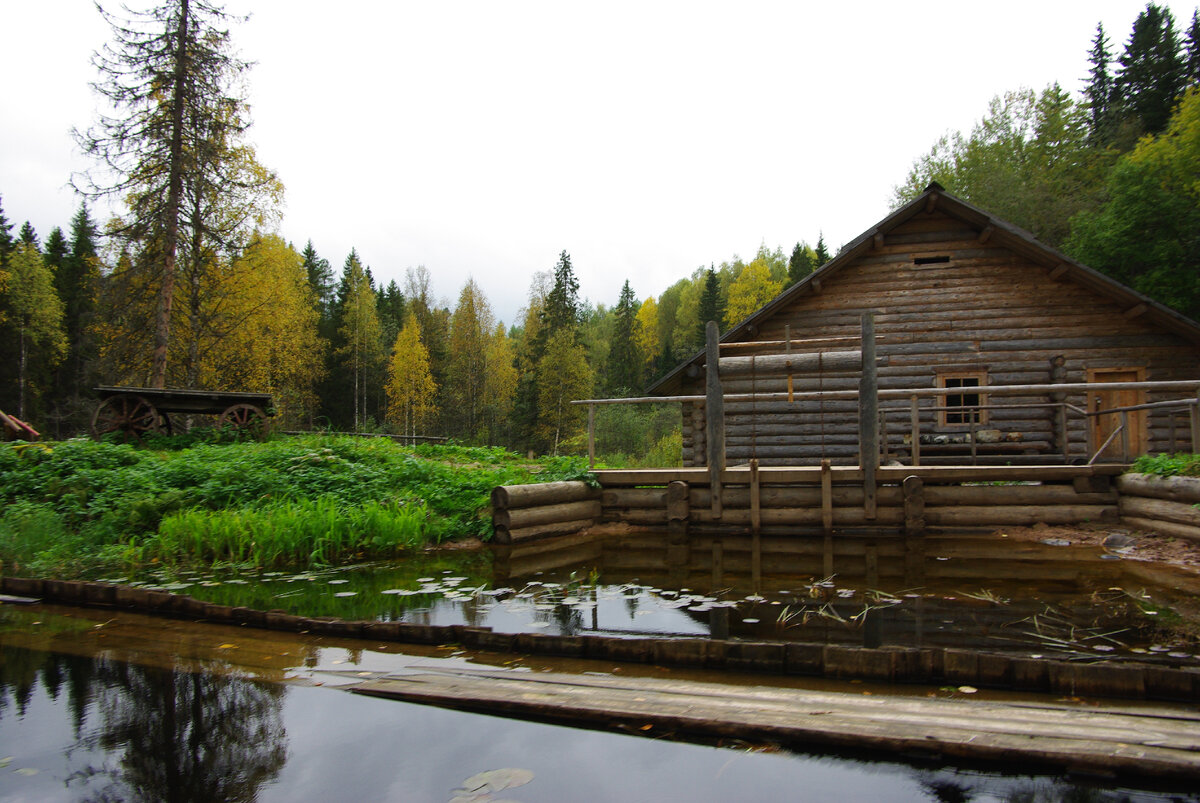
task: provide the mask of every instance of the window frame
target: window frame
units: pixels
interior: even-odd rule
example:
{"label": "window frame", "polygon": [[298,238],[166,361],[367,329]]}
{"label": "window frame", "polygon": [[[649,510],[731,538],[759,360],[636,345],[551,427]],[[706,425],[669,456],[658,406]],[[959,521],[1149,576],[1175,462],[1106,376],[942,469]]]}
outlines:
{"label": "window frame", "polygon": [[[989,422],[987,394],[982,390],[988,386],[988,373],[986,369],[939,372],[936,378],[938,389],[978,389],[973,392],[964,392],[957,394],[947,394],[940,397],[941,401],[938,408],[961,408],[962,412],[957,412],[953,409],[938,409],[938,428],[946,430],[965,430],[973,427],[968,412],[974,408],[978,408],[978,417],[973,425],[977,428],[984,426]],[[967,380],[975,380],[976,384],[972,385],[950,384],[954,382],[961,382]],[[968,397],[975,397],[974,405],[967,403]],[[958,399],[958,404],[951,404],[951,399]]]}

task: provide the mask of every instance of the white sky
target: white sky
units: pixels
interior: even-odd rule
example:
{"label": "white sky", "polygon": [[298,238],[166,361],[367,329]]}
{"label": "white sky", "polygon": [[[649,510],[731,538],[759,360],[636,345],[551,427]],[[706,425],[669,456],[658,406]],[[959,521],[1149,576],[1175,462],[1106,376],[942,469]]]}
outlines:
{"label": "white sky", "polygon": [[[1101,22],[1119,54],[1143,0],[959,2],[589,2],[317,2],[310,0],[227,0],[228,11],[253,15],[233,32],[240,54],[258,65],[250,72],[251,136],[262,163],[276,170],[288,189],[281,233],[299,248],[308,240],[338,271],[352,246],[383,283],[420,264],[430,269],[434,293],[452,307],[467,276],[474,276],[505,323],[512,323],[536,271],[550,270],[562,249],[570,252],[585,298],[612,306],[626,278],[639,298],[656,295],[697,267],[804,240],[814,245],[821,231],[832,251],[886,216],[892,188],[944,131],[970,128],[998,92],[1059,82],[1072,93],[1081,89],[1096,23]],[[43,239],[56,224],[66,230],[79,202],[66,185],[72,171],[87,168],[68,131],[90,126],[97,110],[90,55],[111,38],[90,0],[0,0],[0,73],[6,85],[0,107],[0,197],[14,231],[28,218]],[[1195,4],[1169,2],[1181,29]]]}

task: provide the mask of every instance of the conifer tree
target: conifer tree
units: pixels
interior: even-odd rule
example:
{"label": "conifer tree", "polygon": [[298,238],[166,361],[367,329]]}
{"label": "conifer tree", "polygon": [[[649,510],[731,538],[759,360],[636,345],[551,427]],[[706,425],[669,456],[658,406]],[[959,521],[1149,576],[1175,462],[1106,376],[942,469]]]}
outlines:
{"label": "conifer tree", "polygon": [[1166,126],[1176,101],[1184,87],[1186,66],[1181,53],[1173,16],[1170,11],[1151,2],[1137,17],[1128,43],[1120,59],[1120,68],[1116,77],[1116,87],[1120,94],[1123,111],[1130,116],[1139,133],[1159,134]]}
{"label": "conifer tree", "polygon": [[1113,121],[1116,110],[1114,106],[1116,89],[1110,67],[1112,59],[1109,43],[1102,24],[1098,23],[1096,33],[1089,56],[1089,78],[1084,91],[1089,117],[1089,140],[1092,145],[1102,146],[1111,140],[1113,133]]}
{"label": "conifer tree", "polygon": [[1195,86],[1200,85],[1200,8],[1193,11],[1192,19],[1185,36],[1186,65],[1185,78],[1187,86]]}
{"label": "conifer tree", "polygon": [[166,385],[176,281],[186,248],[191,250],[192,271],[207,265],[205,240],[224,241],[224,226],[231,221],[241,225],[241,215],[226,215],[228,200],[238,197],[242,210],[254,208],[244,194],[276,181],[253,161],[253,152],[238,144],[248,126],[245,101],[235,90],[249,64],[233,55],[227,26],[233,18],[211,0],[163,0],[161,5],[123,19],[100,9],[112,30],[114,40],[93,58],[101,79],[93,87],[111,106],[111,113],[102,113],[95,127],[75,134],[84,151],[99,163],[96,172],[75,177],[74,185],[88,197],[117,196],[128,204],[128,216],[119,221],[115,232],[146,249],[145,257],[132,260],[131,267],[151,271],[152,281],[139,283],[155,293],[150,385],[161,388]]}
{"label": "conifer tree", "polygon": [[353,425],[357,431],[364,427],[370,414],[367,403],[370,398],[369,381],[383,357],[380,326],[377,312],[375,293],[369,271],[361,262],[354,249],[346,259],[339,291],[337,318],[339,342],[335,355],[350,385],[353,395]]}
{"label": "conifer tree", "polygon": [[708,322],[712,321],[716,322],[720,330],[724,330],[726,326],[725,315],[725,303],[721,296],[719,276],[711,265],[704,275],[704,283],[699,300],[697,322],[699,328],[697,338],[697,343],[704,343],[705,329]]}
{"label": "conifer tree", "polygon": [[41,247],[35,230],[29,221],[25,221],[19,232],[19,242],[29,247],[40,251]]}
{"label": "conifer tree", "polygon": [[817,257],[815,251],[804,241],[796,243],[789,260],[788,269],[788,276],[789,284],[794,284],[810,275],[817,268]]}
{"label": "conifer tree", "polygon": [[2,201],[2,197],[0,197],[0,269],[6,264],[9,256],[12,252],[15,246],[15,242],[11,234],[12,225],[8,221],[4,213]]}
{"label": "conifer tree", "polygon": [[335,285],[333,271],[328,260],[318,255],[310,238],[301,254],[309,284],[313,294],[317,310],[323,321],[330,318],[335,297],[334,293]]}
{"label": "conifer tree", "polygon": [[483,435],[484,392],[489,367],[487,363],[488,345],[495,322],[491,307],[482,291],[473,279],[468,279],[460,294],[458,302],[450,320],[448,347],[449,363],[443,390],[446,403],[443,415],[454,434],[473,440],[481,439]]}
{"label": "conifer tree", "polygon": [[608,392],[615,395],[627,395],[641,387],[641,361],[637,347],[637,317],[638,305],[628,280],[626,280],[613,313],[615,319],[606,366],[605,384]]}
{"label": "conifer tree", "polygon": [[819,237],[817,245],[815,249],[815,254],[817,262],[817,267],[824,266],[831,258],[823,238],[823,233],[819,233]]}

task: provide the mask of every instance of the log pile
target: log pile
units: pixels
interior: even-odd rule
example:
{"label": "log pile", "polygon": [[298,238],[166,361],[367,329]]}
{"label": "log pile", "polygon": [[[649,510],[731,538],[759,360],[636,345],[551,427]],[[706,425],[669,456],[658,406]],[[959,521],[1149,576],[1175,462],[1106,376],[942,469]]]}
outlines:
{"label": "log pile", "polygon": [[1160,477],[1142,474],[1125,474],[1118,478],[1117,487],[1120,493],[1119,511],[1122,522],[1130,526],[1200,542],[1200,511],[1197,507],[1200,502],[1200,478],[1182,477]]}
{"label": "log pile", "polygon": [[595,524],[601,513],[600,492],[581,481],[562,481],[529,485],[496,487],[492,493],[494,538],[497,543],[507,544],[532,538],[575,533]]}

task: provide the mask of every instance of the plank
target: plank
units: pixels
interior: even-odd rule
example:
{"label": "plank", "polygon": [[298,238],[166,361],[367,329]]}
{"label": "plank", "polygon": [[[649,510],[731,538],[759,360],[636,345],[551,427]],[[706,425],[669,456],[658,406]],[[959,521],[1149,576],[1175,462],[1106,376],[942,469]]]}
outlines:
{"label": "plank", "polygon": [[346,688],[356,693],[495,714],[640,730],[655,736],[666,731],[685,736],[738,738],[749,741],[900,752],[938,752],[963,759],[1026,762],[1107,773],[1182,778],[1200,775],[1200,711],[1162,706],[1081,708],[1058,704],[850,694],[799,689],[729,685],[685,680],[466,669],[450,669],[370,678]]}

